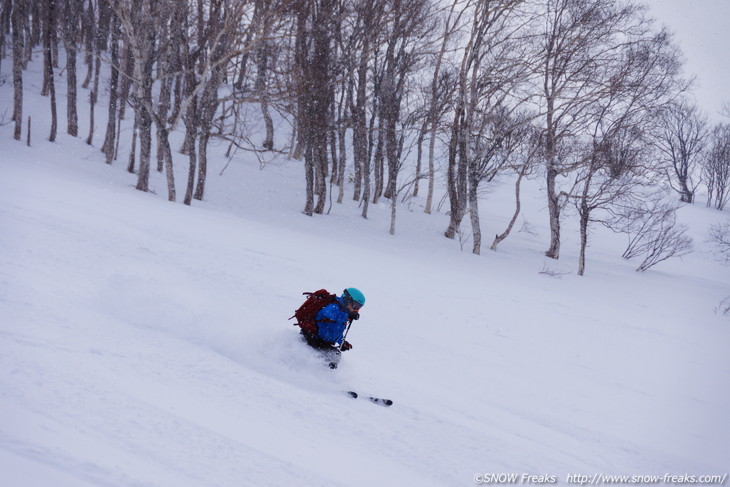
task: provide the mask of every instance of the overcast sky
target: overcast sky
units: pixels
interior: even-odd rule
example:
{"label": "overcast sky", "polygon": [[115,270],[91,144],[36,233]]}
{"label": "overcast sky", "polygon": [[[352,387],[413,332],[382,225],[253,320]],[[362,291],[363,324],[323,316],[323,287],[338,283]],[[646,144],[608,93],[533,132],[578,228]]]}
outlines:
{"label": "overcast sky", "polygon": [[675,35],[675,41],[685,54],[687,75],[697,75],[695,96],[700,106],[714,122],[723,120],[730,123],[730,119],[718,115],[719,109],[723,102],[730,102],[730,0],[644,0],[659,23],[666,25]]}

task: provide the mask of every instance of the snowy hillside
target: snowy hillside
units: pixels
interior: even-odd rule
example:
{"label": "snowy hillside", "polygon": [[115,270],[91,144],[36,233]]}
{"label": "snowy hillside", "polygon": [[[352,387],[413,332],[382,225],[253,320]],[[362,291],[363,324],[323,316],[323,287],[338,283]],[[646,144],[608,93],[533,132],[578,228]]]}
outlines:
{"label": "snowy hillside", "polygon": [[[0,127],[0,474],[3,486],[340,486],[474,485],[476,475],[510,473],[554,476],[556,483],[568,485],[568,474],[665,475],[725,475],[730,469],[730,422],[728,417],[730,321],[713,310],[730,292],[730,271],[715,261],[706,240],[708,226],[728,217],[701,204],[683,208],[679,216],[691,227],[696,252],[637,274],[635,264],[620,259],[623,240],[598,228],[593,230],[586,277],[576,277],[577,233],[568,221],[560,261],[543,257],[549,238],[539,180],[525,188],[524,217],[530,231],[515,232],[497,251],[475,256],[441,235],[448,221],[444,214],[424,215],[417,200],[401,207],[397,234],[388,236],[389,207],[372,206],[369,220],[361,219],[355,203],[333,204],[330,216],[304,217],[302,169],[297,161],[276,160],[263,171],[254,159],[237,159],[219,176],[225,160],[212,156],[207,200],[188,206],[166,202],[161,175],[151,183],[160,194],[137,192],[122,162],[106,167],[98,148],[62,134],[54,145],[47,142],[46,102],[30,80],[25,108],[35,121],[32,147],[13,141],[9,126]],[[323,367],[287,320],[306,292],[324,287],[337,292],[350,285],[363,289],[369,301],[347,338],[355,345],[335,372]],[[511,181],[506,181],[484,200],[484,235],[501,232],[511,211]],[[394,407],[384,408],[342,394],[347,389],[394,399]],[[0,112],[9,106],[11,89],[0,86]]]}

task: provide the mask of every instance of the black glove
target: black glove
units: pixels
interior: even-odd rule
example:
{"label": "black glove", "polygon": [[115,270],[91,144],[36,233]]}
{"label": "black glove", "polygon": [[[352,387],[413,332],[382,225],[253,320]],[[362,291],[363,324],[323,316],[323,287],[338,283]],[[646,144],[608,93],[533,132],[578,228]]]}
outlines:
{"label": "black glove", "polygon": [[350,313],[349,314],[349,319],[355,321],[353,320],[358,320],[360,316],[358,311],[354,311]]}
{"label": "black glove", "polygon": [[352,349],[353,347],[349,342],[345,340],[342,344],[341,349],[341,351],[346,351]]}

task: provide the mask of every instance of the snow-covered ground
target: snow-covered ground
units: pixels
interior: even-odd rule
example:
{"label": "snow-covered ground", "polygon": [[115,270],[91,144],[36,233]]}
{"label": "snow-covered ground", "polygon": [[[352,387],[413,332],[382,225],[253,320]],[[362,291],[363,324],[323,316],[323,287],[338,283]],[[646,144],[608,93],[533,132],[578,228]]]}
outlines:
{"label": "snow-covered ground", "polygon": [[[298,161],[275,160],[263,170],[252,156],[237,157],[220,177],[225,160],[212,154],[207,199],[190,207],[167,202],[163,177],[153,173],[154,194],[134,191],[136,177],[125,172],[123,160],[107,167],[99,151],[103,122],[97,128],[96,148],[65,135],[62,109],[58,142],[48,143],[47,99],[37,96],[38,60],[26,82],[26,114],[33,115],[33,147],[12,140],[11,125],[0,127],[0,477],[2,486],[424,486],[474,485],[476,474],[515,473],[554,476],[556,483],[568,485],[568,475],[726,474],[730,469],[730,320],[714,310],[730,292],[730,271],[715,260],[706,241],[708,226],[729,217],[700,203],[680,211],[695,240],[695,253],[637,274],[634,263],[621,260],[623,239],[596,227],[591,236],[586,276],[578,278],[576,226],[566,220],[561,260],[544,258],[549,236],[540,181],[527,182],[523,214],[513,235],[495,251],[477,257],[441,235],[448,221],[444,214],[424,215],[420,198],[400,207],[396,236],[390,236],[388,203],[371,206],[369,220],[362,220],[351,194],[327,216],[303,216],[303,171]],[[354,345],[335,372],[322,366],[287,320],[302,300],[301,293],[324,287],[337,292],[350,285],[363,289],[369,301],[347,337]],[[503,181],[482,203],[485,241],[503,229],[512,210],[511,181]],[[394,399],[391,409],[349,398],[342,391],[351,389]],[[11,88],[0,85],[0,114],[11,104]],[[178,192],[184,185],[184,158],[178,154]],[[126,131],[120,160],[128,155]],[[101,103],[96,120],[107,120]]]}

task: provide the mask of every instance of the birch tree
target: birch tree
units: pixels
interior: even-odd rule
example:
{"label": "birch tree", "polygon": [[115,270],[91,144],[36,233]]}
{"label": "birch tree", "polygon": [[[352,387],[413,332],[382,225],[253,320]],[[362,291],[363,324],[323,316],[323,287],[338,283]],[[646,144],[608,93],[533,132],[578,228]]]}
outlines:
{"label": "birch tree", "polygon": [[536,92],[540,93],[538,100],[543,113],[543,120],[546,185],[550,230],[550,246],[544,255],[558,260],[560,253],[561,212],[568,200],[569,193],[560,183],[560,178],[575,170],[573,164],[581,158],[571,157],[570,151],[579,146],[573,139],[590,134],[591,108],[596,100],[610,90],[610,77],[613,67],[620,58],[625,41],[637,29],[642,30],[649,21],[645,16],[645,8],[630,2],[617,2],[610,0],[545,0],[544,7],[543,25],[537,32],[540,42],[539,51],[541,55],[535,66]]}
{"label": "birch tree", "polygon": [[665,170],[666,178],[670,185],[680,196],[680,201],[687,203],[693,203],[697,186],[696,177],[709,133],[707,118],[701,114],[697,106],[684,97],[670,106],[662,110],[659,114],[662,126],[656,140],[657,145],[660,156],[666,166]]}
{"label": "birch tree", "polygon": [[384,150],[388,167],[388,179],[386,195],[391,201],[391,222],[389,234],[395,233],[398,186],[398,176],[401,166],[401,151],[403,134],[398,132],[402,114],[402,104],[409,77],[422,58],[422,43],[429,33],[430,4],[425,0],[394,0],[388,15],[391,19],[384,56],[383,75],[380,96],[381,109],[380,114],[383,124]]}
{"label": "birch tree", "polygon": [[77,48],[78,28],[81,12],[83,12],[83,0],[63,0],[63,33],[66,56],[67,100],[66,106],[67,110],[67,133],[72,136],[78,136],[77,85]]}
{"label": "birch tree", "polygon": [[508,160],[516,146],[512,144],[517,136],[516,127],[511,127],[512,119],[509,112],[517,108],[519,102],[511,99],[518,84],[525,79],[526,71],[522,59],[526,54],[521,42],[516,42],[516,32],[521,29],[522,23],[517,19],[521,13],[517,8],[523,2],[518,0],[490,0],[476,3],[469,12],[472,20],[458,73],[458,82],[449,149],[447,180],[450,208],[450,222],[445,234],[446,238],[455,238],[468,207],[472,226],[473,252],[480,253],[481,243],[481,231],[479,221],[478,192],[481,182],[494,177],[500,166]]}
{"label": "birch tree", "polygon": [[680,76],[681,66],[678,52],[666,31],[652,32],[652,24],[646,24],[642,29],[635,29],[626,38],[620,59],[611,67],[605,92],[598,96],[590,109],[592,133],[581,140],[575,155],[574,188],[570,193],[580,217],[580,249],[578,274],[583,275],[585,271],[589,224],[594,221],[599,210],[609,212],[619,201],[636,198],[636,194],[655,181],[661,172],[650,151],[652,135],[658,131],[655,113],[671,103],[687,86]]}
{"label": "birch tree", "polygon": [[707,206],[712,206],[714,200],[714,207],[722,211],[730,199],[730,125],[722,123],[717,125],[713,130],[710,138],[709,147],[707,154],[702,163],[702,175],[707,188],[708,193]]}
{"label": "birch tree", "polygon": [[[293,7],[296,18],[295,71],[297,92],[297,124],[299,138],[303,148],[305,173],[306,195],[304,213],[310,216],[316,213],[322,214],[325,206],[327,190],[326,185],[327,167],[328,115],[331,109],[332,97],[331,60],[330,55],[332,39],[331,35],[336,3],[335,0],[298,0]],[[318,199],[315,205],[315,193]]]}

